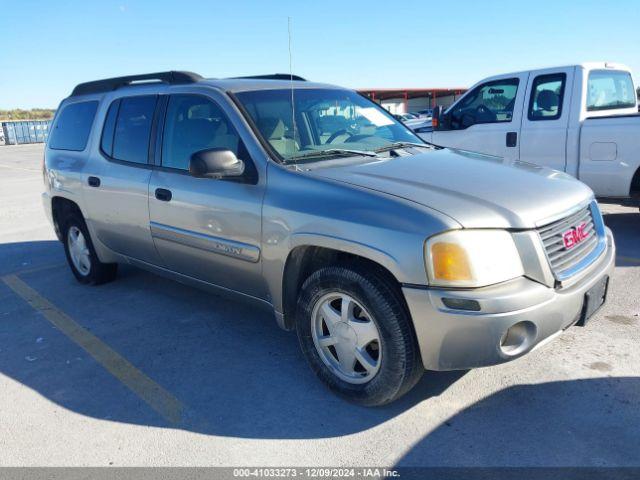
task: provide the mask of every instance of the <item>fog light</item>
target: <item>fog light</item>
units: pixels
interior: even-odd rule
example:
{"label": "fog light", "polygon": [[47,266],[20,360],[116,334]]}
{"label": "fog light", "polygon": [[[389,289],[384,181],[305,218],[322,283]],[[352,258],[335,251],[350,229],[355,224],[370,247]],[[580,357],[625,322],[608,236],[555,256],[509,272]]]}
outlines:
{"label": "fog light", "polygon": [[536,337],[537,331],[535,324],[529,321],[521,321],[511,326],[503,335],[500,341],[500,350],[506,355],[512,356],[517,355],[528,349],[533,343]]}

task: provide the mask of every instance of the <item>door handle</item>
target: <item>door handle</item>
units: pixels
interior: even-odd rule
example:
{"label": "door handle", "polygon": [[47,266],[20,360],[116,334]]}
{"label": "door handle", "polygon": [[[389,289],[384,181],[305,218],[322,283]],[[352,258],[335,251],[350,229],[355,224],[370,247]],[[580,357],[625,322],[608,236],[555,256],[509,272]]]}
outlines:
{"label": "door handle", "polygon": [[506,147],[516,147],[517,145],[517,132],[507,132],[506,137]]}
{"label": "door handle", "polygon": [[93,176],[89,176],[88,179],[88,185],[92,187],[99,187],[101,183],[100,179],[97,177]]}
{"label": "door handle", "polygon": [[169,190],[161,188],[157,188],[155,191],[155,196],[157,200],[169,202],[172,198],[172,192]]}

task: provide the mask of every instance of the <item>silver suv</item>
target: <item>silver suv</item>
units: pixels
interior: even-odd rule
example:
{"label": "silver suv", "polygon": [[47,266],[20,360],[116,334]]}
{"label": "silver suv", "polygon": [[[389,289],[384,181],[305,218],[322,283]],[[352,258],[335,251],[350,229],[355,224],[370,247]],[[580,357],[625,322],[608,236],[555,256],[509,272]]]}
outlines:
{"label": "silver suv", "polygon": [[46,149],[44,206],[64,247],[72,273],[81,283],[98,284],[115,279],[118,263],[128,263],[188,284],[248,300],[273,311],[279,327],[296,331],[302,349],[316,375],[336,393],[363,405],[381,405],[395,400],[414,386],[425,370],[465,369],[495,364],[518,358],[571,326],[582,325],[604,302],[614,261],[614,242],[589,188],[565,174],[532,165],[429,146],[377,104],[350,90],[283,75],[211,80],[186,72],[168,72],[96,81],[78,85],[58,109]]}

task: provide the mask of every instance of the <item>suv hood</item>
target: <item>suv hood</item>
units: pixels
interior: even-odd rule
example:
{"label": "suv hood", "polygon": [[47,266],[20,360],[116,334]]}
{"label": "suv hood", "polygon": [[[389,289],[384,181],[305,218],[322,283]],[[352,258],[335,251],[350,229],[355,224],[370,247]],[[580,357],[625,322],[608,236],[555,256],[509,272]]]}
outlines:
{"label": "suv hood", "polygon": [[439,211],[451,217],[466,228],[535,228],[551,218],[567,211],[578,205],[587,203],[593,196],[592,191],[585,185],[565,173],[527,163],[506,161],[500,158],[455,150],[443,149],[414,155],[380,159],[358,163],[339,161],[325,161],[308,165],[311,175],[346,183],[403,198]]}

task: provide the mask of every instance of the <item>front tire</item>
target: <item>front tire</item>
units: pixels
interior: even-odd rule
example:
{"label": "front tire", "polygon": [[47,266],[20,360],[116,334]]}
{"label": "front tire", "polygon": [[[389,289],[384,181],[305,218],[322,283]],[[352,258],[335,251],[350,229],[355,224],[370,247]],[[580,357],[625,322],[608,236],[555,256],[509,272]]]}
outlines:
{"label": "front tire", "polygon": [[98,285],[114,280],[117,273],[117,264],[113,263],[104,263],[99,260],[96,253],[87,228],[83,218],[77,214],[72,214],[65,220],[63,231],[63,241],[66,257],[73,274],[80,283]]}
{"label": "front tire", "polygon": [[424,370],[410,317],[399,290],[380,274],[358,266],[348,267],[325,267],[313,273],[304,283],[297,302],[296,321],[297,334],[302,350],[315,373],[332,391],[352,402],[368,406],[378,406],[392,402],[408,392],[419,380]]}

